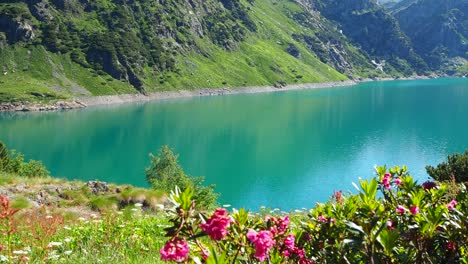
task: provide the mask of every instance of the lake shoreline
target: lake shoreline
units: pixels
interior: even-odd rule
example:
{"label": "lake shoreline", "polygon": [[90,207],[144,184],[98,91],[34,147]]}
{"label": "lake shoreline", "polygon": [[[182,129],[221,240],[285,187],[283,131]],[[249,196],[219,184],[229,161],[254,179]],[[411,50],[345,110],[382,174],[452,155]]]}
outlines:
{"label": "lake shoreline", "polygon": [[310,83],[287,85],[282,87],[266,86],[255,86],[232,88],[206,88],[191,90],[165,91],[151,93],[147,95],[139,94],[130,94],[114,95],[76,98],[80,101],[88,106],[96,106],[117,104],[139,102],[155,101],[173,99],[213,96],[220,96],[238,94],[247,94],[266,93],[288,91],[296,90],[317,89],[357,85],[358,82],[350,80],[345,81],[328,82],[318,83]]}
{"label": "lake shoreline", "polygon": [[124,94],[84,97],[78,97],[67,100],[61,100],[48,104],[37,102],[27,102],[29,101],[0,103],[0,112],[27,112],[52,111],[76,109],[89,107],[130,103],[154,101],[173,99],[213,96],[219,96],[237,94],[247,94],[266,93],[299,90],[317,89],[339,87],[348,86],[352,86],[362,82],[379,81],[408,80],[413,80],[428,79],[431,77],[423,76],[416,76],[404,78],[385,78],[354,80],[348,80],[328,82],[293,84],[279,87],[271,86],[254,86],[230,88],[205,88],[190,90],[162,91],[151,93],[146,95],[137,93],[133,94]]}

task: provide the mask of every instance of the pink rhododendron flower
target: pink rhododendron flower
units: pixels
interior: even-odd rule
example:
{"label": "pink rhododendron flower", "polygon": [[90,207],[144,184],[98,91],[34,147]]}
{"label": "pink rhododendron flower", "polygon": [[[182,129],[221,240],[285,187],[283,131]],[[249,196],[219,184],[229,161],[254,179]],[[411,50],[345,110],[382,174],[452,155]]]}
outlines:
{"label": "pink rhododendron flower", "polygon": [[411,214],[416,215],[419,213],[419,208],[416,206],[411,206],[410,209]]}
{"label": "pink rhododendron flower", "polygon": [[283,217],[279,217],[276,222],[277,227],[279,235],[280,234],[284,234],[284,233],[287,229],[289,226],[290,220],[288,215],[287,215]]}
{"label": "pink rhododendron flower", "polygon": [[453,210],[457,204],[457,201],[455,200],[453,200],[446,205],[446,206],[448,210]]}
{"label": "pink rhododendron flower", "polygon": [[402,214],[406,212],[408,210],[406,208],[400,205],[396,208],[396,212]]}
{"label": "pink rhododendron flower", "polygon": [[402,184],[402,180],[401,179],[397,177],[394,182],[395,182],[396,185],[400,186]]}
{"label": "pink rhododendron flower", "polygon": [[394,230],[393,223],[393,222],[390,218],[387,222],[387,228],[392,231]]}
{"label": "pink rhododendron flower", "polygon": [[456,243],[449,241],[446,245],[447,250],[451,251],[455,251],[455,244]]}
{"label": "pink rhododendron flower", "polygon": [[221,208],[217,208],[219,209],[216,209],[213,215],[208,219],[207,220],[205,224],[200,224],[200,226],[204,232],[205,232],[209,235],[211,239],[216,240],[220,240],[225,237],[228,233],[227,229],[230,225],[231,220],[230,219],[226,210]]}
{"label": "pink rhododendron flower", "polygon": [[254,256],[256,258],[261,262],[263,262],[268,256],[268,254],[271,249],[275,244],[272,233],[269,231],[261,231],[257,233],[257,232],[251,229],[247,232],[246,236],[255,246],[255,251],[256,249]]}
{"label": "pink rhododendron flower", "polygon": [[306,258],[304,250],[300,248],[296,247],[294,250],[294,252],[299,258],[299,264],[311,264],[314,263],[310,260]]}
{"label": "pink rhododendron flower", "polygon": [[295,238],[294,233],[293,235],[292,233],[288,235],[284,240],[284,244],[288,249],[293,250],[295,247]]}
{"label": "pink rhododendron flower", "polygon": [[386,173],[383,178],[382,181],[382,185],[387,189],[391,189],[390,180],[391,182],[391,175],[390,173]]}
{"label": "pink rhododendron flower", "polygon": [[325,223],[327,222],[327,218],[321,215],[319,217],[318,215],[318,220]]}
{"label": "pink rhododendron flower", "polygon": [[189,248],[187,242],[177,237],[174,237],[166,243],[162,249],[160,251],[161,256],[161,260],[174,261],[179,262],[183,262],[187,260],[188,258]]}

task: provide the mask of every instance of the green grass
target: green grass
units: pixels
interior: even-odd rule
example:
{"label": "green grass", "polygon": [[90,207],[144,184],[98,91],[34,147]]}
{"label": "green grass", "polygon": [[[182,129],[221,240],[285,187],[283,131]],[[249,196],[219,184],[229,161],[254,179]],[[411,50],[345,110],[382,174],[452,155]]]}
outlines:
{"label": "green grass", "polygon": [[5,101],[19,101],[23,100],[34,101],[47,101],[60,99],[64,99],[77,96],[83,96],[83,91],[95,95],[121,94],[124,93],[136,93],[135,89],[128,83],[116,80],[107,75],[99,75],[92,70],[81,66],[71,61],[69,54],[59,55],[47,51],[41,46],[15,46],[0,50],[0,65],[3,65],[4,71],[0,76],[0,102]]}
{"label": "green grass", "polygon": [[[310,83],[346,80],[347,77],[320,61],[314,53],[304,44],[293,40],[292,34],[314,35],[316,29],[300,25],[293,17],[304,12],[299,5],[291,1],[265,0],[256,0],[252,6],[246,0],[242,3],[251,9],[250,14],[257,27],[257,32],[251,32],[232,50],[226,50],[215,45],[207,38],[196,39],[198,50],[179,53],[176,58],[177,71],[160,74],[147,65],[142,72],[145,90],[150,91],[229,87],[232,88],[246,86]],[[17,45],[0,50],[0,63],[7,75],[0,74],[0,102],[25,100],[32,101],[47,101],[77,97],[85,95],[103,95],[137,93],[136,89],[125,81],[117,80],[107,74],[84,67],[72,61],[69,53],[59,54],[50,52],[40,45]],[[99,22],[97,12],[104,12],[114,5],[111,1],[96,2],[97,10],[89,12],[82,12],[78,15],[70,15],[71,22],[79,29],[87,32],[106,31],[106,27]],[[361,76],[376,75],[369,67],[367,59],[351,46],[346,46],[349,53],[358,64],[356,70]],[[290,44],[295,46],[301,54],[297,58],[285,52]],[[24,5],[18,5],[22,12],[27,10]]]}
{"label": "green grass", "polygon": [[[322,62],[310,51],[300,43],[291,38],[292,32],[299,33],[305,31],[312,34],[312,29],[303,28],[285,14],[301,11],[300,7],[291,2],[283,3],[279,1],[259,0],[252,6],[252,14],[257,24],[258,32],[252,33],[233,51],[228,51],[218,47],[203,39],[196,40],[199,47],[203,47],[202,52],[193,52],[177,58],[177,65],[180,70],[179,74],[173,73],[158,75],[148,78],[145,84],[151,91],[165,90],[230,87],[232,88],[245,86],[266,85],[274,85],[279,82],[288,84],[321,82],[345,80],[348,78]],[[300,51],[300,57],[296,58],[286,52],[289,43],[294,44]],[[147,70],[147,74],[149,77],[151,71]]]}

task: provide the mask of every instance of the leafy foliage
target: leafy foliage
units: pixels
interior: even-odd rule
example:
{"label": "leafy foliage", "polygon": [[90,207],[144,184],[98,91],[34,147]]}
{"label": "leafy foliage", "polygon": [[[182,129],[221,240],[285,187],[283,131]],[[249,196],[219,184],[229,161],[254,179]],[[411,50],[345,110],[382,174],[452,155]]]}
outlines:
{"label": "leafy foliage", "polygon": [[451,180],[452,176],[456,182],[468,182],[468,151],[463,152],[465,153],[459,154],[457,153],[452,155],[448,155],[447,160],[437,165],[438,167],[426,166],[426,170],[429,175],[433,178],[439,181],[446,181]]}
{"label": "leafy foliage", "polygon": [[45,177],[49,175],[49,173],[41,161],[31,160],[27,162],[24,161],[24,157],[21,153],[17,153],[15,150],[9,151],[4,143],[0,141],[0,171],[11,173],[16,173],[21,176],[30,177]]}
{"label": "leafy foliage", "polygon": [[177,187],[183,191],[194,188],[194,198],[199,206],[202,208],[210,208],[215,206],[218,195],[214,191],[214,185],[208,186],[203,186],[202,184],[204,180],[203,177],[191,177],[186,174],[178,162],[178,155],[175,155],[172,150],[167,146],[163,146],[159,151],[157,157],[150,153],[151,165],[146,170],[146,177],[147,181],[154,189],[163,191],[169,193]]}
{"label": "leafy foliage", "polygon": [[[206,259],[206,263],[249,263],[266,261],[270,263],[460,263],[468,261],[468,235],[467,231],[468,192],[463,184],[459,185],[457,193],[453,197],[445,183],[417,184],[404,167],[393,168],[376,167],[377,176],[369,180],[360,180],[358,187],[359,194],[353,195],[343,195],[341,191],[335,193],[326,204],[318,204],[306,217],[303,213],[278,216],[268,216],[254,215],[243,210],[235,210],[229,215],[230,223],[226,224],[225,220],[228,216],[224,209],[219,208],[209,217],[195,210],[195,202],[191,200],[192,191],[174,192],[172,198],[175,207],[168,210],[173,225],[166,229],[166,234],[172,239],[160,250],[164,260],[170,260],[176,257],[187,260]],[[166,254],[172,240],[181,244],[188,243],[194,251],[178,251],[176,256]],[[210,236],[211,243],[201,243],[203,236]]]}

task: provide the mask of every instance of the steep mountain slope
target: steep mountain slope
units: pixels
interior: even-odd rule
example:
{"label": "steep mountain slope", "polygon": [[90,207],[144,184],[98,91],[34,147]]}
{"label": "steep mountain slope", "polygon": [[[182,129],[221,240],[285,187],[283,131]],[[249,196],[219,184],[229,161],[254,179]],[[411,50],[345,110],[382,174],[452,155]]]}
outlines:
{"label": "steep mountain slope", "polygon": [[127,93],[147,93],[164,90],[269,85],[282,86],[286,84],[333,81],[354,78],[401,76],[427,73],[427,64],[414,52],[410,40],[400,31],[397,21],[373,0],[134,0],[2,0],[0,7],[0,101],[27,100],[46,100],[79,96]]}
{"label": "steep mountain slope", "polygon": [[406,6],[401,7],[394,11],[394,15],[398,20],[402,30],[410,37],[416,50],[428,63],[433,70],[439,70],[446,73],[454,74],[457,68],[466,63],[468,56],[468,0],[446,0],[442,1],[434,0],[413,0],[412,2],[408,2]]}
{"label": "steep mountain slope", "polygon": [[310,2],[327,18],[338,23],[339,27],[346,36],[356,45],[366,52],[377,61],[386,61],[386,70],[391,73],[403,72],[408,75],[412,75],[414,71],[419,74],[424,74],[427,70],[427,65],[414,51],[410,41],[406,35],[402,33],[396,20],[382,7],[372,0],[321,0],[317,1],[303,0]]}
{"label": "steep mountain slope", "polygon": [[[95,95],[138,92],[144,93],[162,90],[244,86],[249,85],[282,85],[289,83],[343,80],[350,76],[376,76],[380,74],[364,55],[346,41],[329,22],[319,16],[315,18],[293,1],[258,0],[253,1],[225,0],[138,0],[24,0],[18,1],[8,0],[0,2],[0,69],[4,72],[0,77],[0,101],[43,99],[91,94]],[[315,27],[306,28],[303,24],[315,24]]]}

